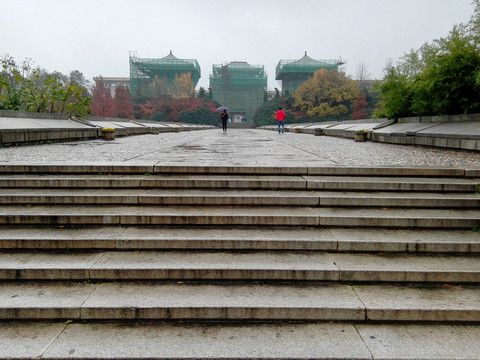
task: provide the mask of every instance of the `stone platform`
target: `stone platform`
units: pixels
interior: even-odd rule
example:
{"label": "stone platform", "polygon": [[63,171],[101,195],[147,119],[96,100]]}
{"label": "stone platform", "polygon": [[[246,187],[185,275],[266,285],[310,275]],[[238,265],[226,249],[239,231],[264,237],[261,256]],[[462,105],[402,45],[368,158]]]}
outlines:
{"label": "stone platform", "polygon": [[[355,131],[366,131],[368,140],[377,142],[407,145],[417,145],[444,148],[480,151],[480,114],[461,114],[463,115],[440,116],[427,116],[407,118],[399,118],[398,120],[378,119],[347,120],[335,122],[321,122],[309,124],[289,124],[284,127],[287,132],[333,136],[347,138],[354,138]],[[277,125],[262,126],[263,129],[277,131]]]}

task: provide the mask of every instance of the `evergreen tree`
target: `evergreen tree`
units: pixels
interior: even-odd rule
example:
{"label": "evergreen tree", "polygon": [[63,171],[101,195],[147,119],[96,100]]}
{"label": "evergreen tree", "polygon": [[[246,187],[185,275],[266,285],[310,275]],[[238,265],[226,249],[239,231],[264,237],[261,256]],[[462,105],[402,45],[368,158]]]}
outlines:
{"label": "evergreen tree", "polygon": [[379,87],[379,93],[381,109],[374,115],[381,117],[396,118],[406,116],[449,115],[480,112],[480,0],[474,0],[475,10],[468,24],[455,25],[446,37],[435,40],[431,43],[426,43],[417,50],[413,50],[400,59],[396,66],[389,68]]}

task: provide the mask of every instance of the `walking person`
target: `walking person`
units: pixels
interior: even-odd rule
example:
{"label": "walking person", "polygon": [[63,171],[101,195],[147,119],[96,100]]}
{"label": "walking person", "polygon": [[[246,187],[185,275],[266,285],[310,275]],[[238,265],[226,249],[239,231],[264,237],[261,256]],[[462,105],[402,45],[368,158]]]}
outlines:
{"label": "walking person", "polygon": [[276,114],[276,118],[278,126],[278,133],[284,133],[284,122],[286,115],[284,111],[283,112],[282,107],[279,107],[279,109]]}
{"label": "walking person", "polygon": [[226,109],[225,108],[221,114],[221,118],[222,122],[223,132],[226,132],[227,130],[227,125],[228,119],[229,117],[227,111],[226,113]]}

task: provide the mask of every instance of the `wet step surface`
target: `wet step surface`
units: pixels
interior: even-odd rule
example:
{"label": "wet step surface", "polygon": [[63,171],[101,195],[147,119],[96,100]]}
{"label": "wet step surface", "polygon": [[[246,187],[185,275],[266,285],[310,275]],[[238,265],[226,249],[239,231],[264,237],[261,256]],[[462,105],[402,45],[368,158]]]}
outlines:
{"label": "wet step surface", "polygon": [[212,285],[202,284],[110,283],[97,284],[85,283],[70,283],[56,284],[46,283],[41,284],[3,284],[0,290],[0,320],[15,320],[64,319],[94,321],[103,320],[118,321],[145,320],[225,320],[244,321],[263,320],[270,321],[287,320],[304,321],[327,320],[363,322],[368,321],[400,322],[405,321],[428,322],[480,322],[480,286],[439,285],[418,287],[394,285],[385,285],[295,284],[236,284]]}
{"label": "wet step surface", "polygon": [[480,282],[480,264],[476,257],[462,256],[443,256],[371,254],[314,253],[282,252],[278,253],[266,252],[245,253],[211,252],[108,251],[102,252],[68,253],[55,252],[47,253],[0,253],[0,277],[5,280],[66,280],[70,279],[87,280],[265,280],[333,281],[372,282],[378,281],[391,282],[446,282],[471,283]]}
{"label": "wet step surface", "polygon": [[480,328],[475,326],[447,325],[385,325],[320,323],[316,324],[253,324],[249,325],[201,324],[66,324],[62,322],[44,323],[10,323],[0,323],[0,356],[15,359],[113,359],[173,359],[184,358],[207,359],[393,359],[477,359],[480,352]]}

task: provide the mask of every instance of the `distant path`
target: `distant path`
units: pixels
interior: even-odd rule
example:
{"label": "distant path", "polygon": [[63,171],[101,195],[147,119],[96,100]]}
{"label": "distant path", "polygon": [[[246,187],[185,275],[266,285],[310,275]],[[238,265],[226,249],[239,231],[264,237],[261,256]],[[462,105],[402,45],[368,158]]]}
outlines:
{"label": "distant path", "polygon": [[443,166],[465,166],[480,167],[480,153],[459,151],[444,149],[397,145],[371,142],[357,143],[350,139],[290,133],[280,135],[276,132],[252,129],[230,129],[225,136],[221,129],[123,137],[110,142],[102,140],[83,141],[18,147],[0,148],[0,162],[66,162],[70,163],[81,162],[159,162],[163,164],[228,165],[268,165],[272,166],[289,165],[331,166],[336,165],[356,165]]}

